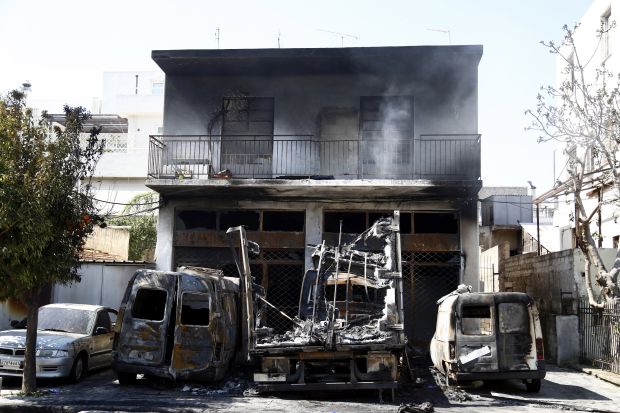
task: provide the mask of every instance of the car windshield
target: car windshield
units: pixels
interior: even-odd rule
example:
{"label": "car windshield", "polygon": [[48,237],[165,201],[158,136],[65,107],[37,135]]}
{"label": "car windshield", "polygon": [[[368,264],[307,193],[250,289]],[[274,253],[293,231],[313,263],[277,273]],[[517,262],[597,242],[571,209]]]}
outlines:
{"label": "car windshield", "polygon": [[88,334],[91,322],[95,315],[94,311],[80,309],[56,307],[43,307],[39,310],[38,321],[38,330],[44,330],[59,331],[80,334]]}

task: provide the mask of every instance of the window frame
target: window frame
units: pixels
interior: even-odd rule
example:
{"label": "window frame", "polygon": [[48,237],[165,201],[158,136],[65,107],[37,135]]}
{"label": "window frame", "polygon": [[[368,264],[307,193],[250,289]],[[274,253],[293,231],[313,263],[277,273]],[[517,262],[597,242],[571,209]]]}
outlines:
{"label": "window frame", "polygon": [[[180,306],[180,310],[179,325],[187,327],[204,328],[208,328],[210,324],[210,320],[212,305],[212,298],[211,294],[207,292],[189,291],[183,291],[181,294]],[[205,296],[209,299],[207,304],[208,306],[209,315],[207,319],[207,324],[185,324],[183,321],[183,309],[186,295],[201,296]]]}

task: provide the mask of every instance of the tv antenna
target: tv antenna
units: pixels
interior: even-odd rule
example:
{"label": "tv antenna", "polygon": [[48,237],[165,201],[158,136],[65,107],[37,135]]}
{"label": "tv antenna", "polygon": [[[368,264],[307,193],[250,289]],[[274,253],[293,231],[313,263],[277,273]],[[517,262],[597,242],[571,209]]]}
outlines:
{"label": "tv antenna", "polygon": [[281,32],[282,31],[278,30],[278,34],[277,39],[278,48],[281,48],[280,39],[281,41]]}
{"label": "tv antenna", "polygon": [[316,29],[319,31],[325,32],[341,38],[341,47],[344,47],[344,39],[345,37],[350,38],[352,38],[356,40],[359,40],[359,36],[354,35],[350,34],[337,32],[321,29]]}
{"label": "tv antenna", "polygon": [[451,31],[447,29],[429,28],[426,29],[429,31],[433,31],[442,33],[448,35],[449,43],[451,46]]}
{"label": "tv antenna", "polygon": [[220,30],[219,25],[216,29],[215,34],[215,38],[217,42],[217,47],[219,50],[220,46]]}

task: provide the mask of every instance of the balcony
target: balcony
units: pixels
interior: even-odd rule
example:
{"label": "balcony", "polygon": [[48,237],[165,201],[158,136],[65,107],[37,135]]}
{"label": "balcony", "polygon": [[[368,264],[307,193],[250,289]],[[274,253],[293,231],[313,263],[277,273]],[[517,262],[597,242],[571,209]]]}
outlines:
{"label": "balcony", "polygon": [[242,136],[220,135],[159,135],[150,137],[148,176],[152,179],[210,179],[214,178],[269,179],[297,179],[304,178],[327,179],[397,179],[401,180],[420,179],[436,181],[477,181],[480,176],[480,134],[462,134],[458,135],[424,135],[408,140],[391,139],[369,140],[323,140],[310,135],[246,135]]}

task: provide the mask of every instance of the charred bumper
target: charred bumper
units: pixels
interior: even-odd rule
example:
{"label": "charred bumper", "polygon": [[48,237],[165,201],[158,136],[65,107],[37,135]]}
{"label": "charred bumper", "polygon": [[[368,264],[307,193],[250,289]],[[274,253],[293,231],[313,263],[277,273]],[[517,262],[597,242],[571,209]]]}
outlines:
{"label": "charred bumper", "polygon": [[506,371],[502,372],[456,372],[455,374],[457,382],[463,381],[482,380],[506,380],[515,379],[519,380],[542,379],[546,376],[546,371],[543,364],[542,369],[539,361],[539,370],[533,370]]}
{"label": "charred bumper", "polygon": [[385,351],[373,351],[356,353],[350,352],[324,351],[300,352],[296,354],[273,356],[263,356],[261,360],[261,371],[254,374],[254,380],[259,391],[285,391],[306,390],[379,389],[392,389],[397,388],[399,355],[395,352]]}

